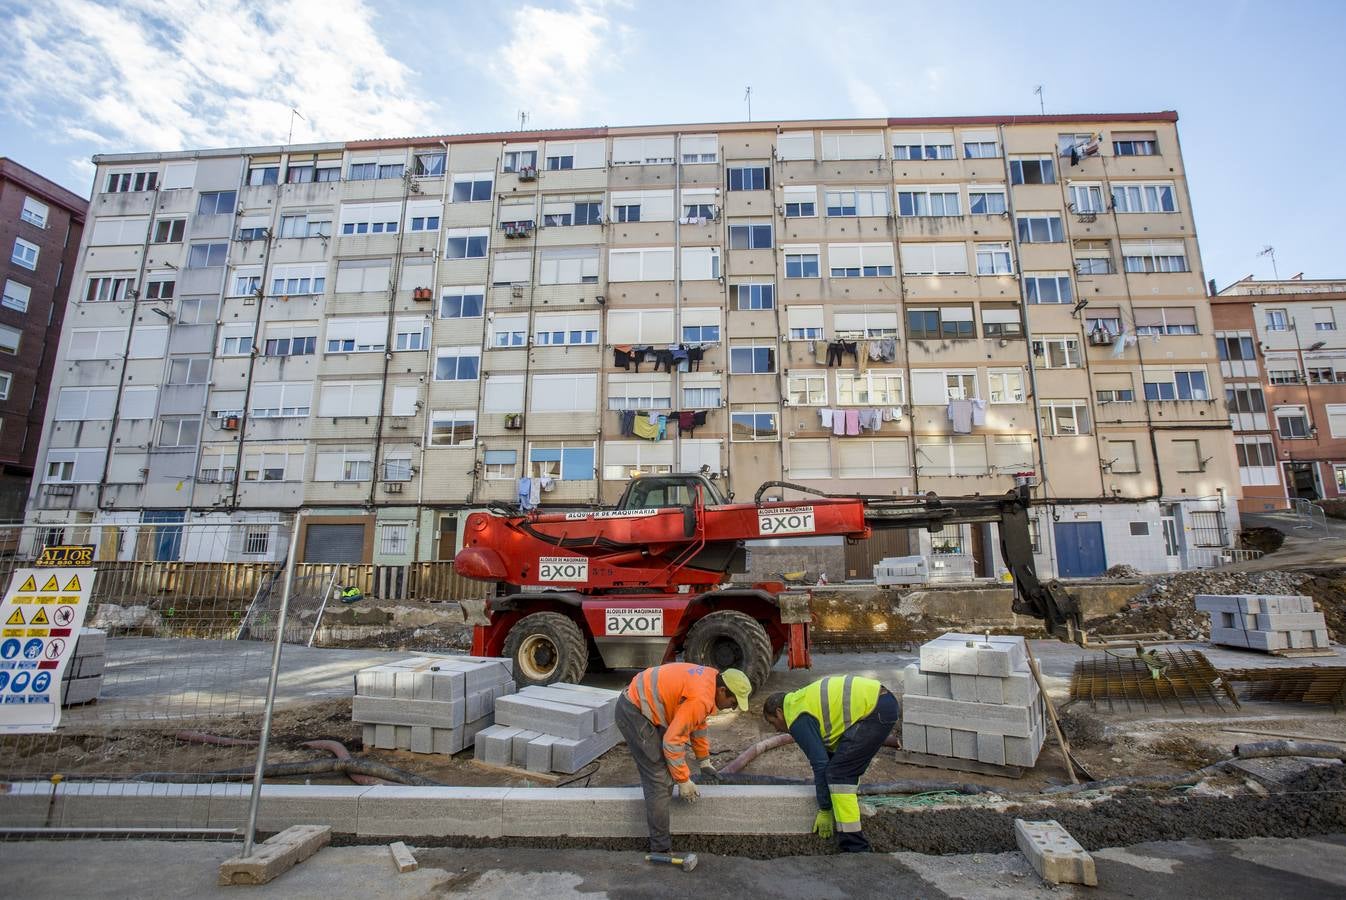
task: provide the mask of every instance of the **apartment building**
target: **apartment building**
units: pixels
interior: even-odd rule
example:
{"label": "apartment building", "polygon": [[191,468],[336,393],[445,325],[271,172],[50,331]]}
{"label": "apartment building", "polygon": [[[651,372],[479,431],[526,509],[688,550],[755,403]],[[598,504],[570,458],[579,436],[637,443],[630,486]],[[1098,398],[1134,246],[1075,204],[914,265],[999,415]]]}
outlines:
{"label": "apartment building", "polygon": [[78,256],[88,201],[8,158],[0,157],[0,246],[9,251],[0,269],[0,408],[0,523],[22,521],[38,453],[57,345]]}
{"label": "apartment building", "polygon": [[1250,513],[1287,507],[1294,497],[1312,501],[1346,497],[1346,336],[1346,280],[1305,279],[1300,275],[1288,279],[1258,280],[1250,276],[1220,290],[1211,304],[1243,492],[1242,508]]}
{"label": "apartment building", "polygon": [[[885,495],[1001,493],[1028,477],[1043,501],[1034,534],[1044,572],[1088,576],[1120,562],[1153,571],[1200,565],[1236,531],[1238,482],[1181,151],[1174,112],[1152,114],[762,122],[507,133],[102,157],[59,369],[60,408],[82,414],[52,417],[32,506],[34,521],[137,524],[213,521],[251,524],[229,557],[267,559],[289,511],[307,509],[299,559],[393,564],[452,557],[467,510],[520,501],[561,509],[612,502],[634,472],[703,471],[744,500],[766,481],[785,480],[828,491]],[[941,575],[994,577],[999,568],[994,527],[965,526],[852,549],[822,541],[830,577],[867,574],[873,555],[930,552]],[[158,542],[155,553],[192,554],[179,542]]]}

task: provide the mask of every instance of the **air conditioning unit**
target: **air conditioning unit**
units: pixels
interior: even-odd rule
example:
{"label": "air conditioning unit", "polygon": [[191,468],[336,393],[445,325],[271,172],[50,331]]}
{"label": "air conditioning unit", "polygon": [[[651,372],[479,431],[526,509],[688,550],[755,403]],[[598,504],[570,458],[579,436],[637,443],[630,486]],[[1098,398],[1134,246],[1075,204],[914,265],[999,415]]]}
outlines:
{"label": "air conditioning unit", "polygon": [[223,418],[221,426],[223,430],[230,431],[236,431],[240,429],[241,420],[239,416],[227,416]]}
{"label": "air conditioning unit", "polygon": [[404,487],[404,483],[399,481],[384,481],[383,486],[386,493],[401,493]]}
{"label": "air conditioning unit", "polygon": [[1097,329],[1089,333],[1088,340],[1089,344],[1093,346],[1112,346],[1116,340],[1116,336],[1107,330]]}
{"label": "air conditioning unit", "polygon": [[515,414],[510,414],[505,417],[505,428],[511,430],[521,430],[523,427],[523,416],[520,412]]}
{"label": "air conditioning unit", "polygon": [[415,287],[412,293],[413,300],[423,300],[427,301],[433,299],[433,290],[428,287]]}
{"label": "air conditioning unit", "polygon": [[405,430],[409,427],[407,419],[403,417],[395,417],[390,420],[389,429]]}
{"label": "air conditioning unit", "polygon": [[63,484],[47,485],[46,490],[49,495],[56,496],[73,496],[77,490],[74,485]]}
{"label": "air conditioning unit", "polygon": [[537,168],[534,166],[526,166],[519,169],[517,174],[520,181],[533,181],[537,179]]}

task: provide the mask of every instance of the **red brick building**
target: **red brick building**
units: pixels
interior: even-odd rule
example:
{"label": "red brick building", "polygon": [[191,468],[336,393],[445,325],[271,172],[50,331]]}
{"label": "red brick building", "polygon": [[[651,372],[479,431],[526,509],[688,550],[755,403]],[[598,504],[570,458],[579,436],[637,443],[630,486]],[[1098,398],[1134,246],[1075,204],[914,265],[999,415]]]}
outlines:
{"label": "red brick building", "polygon": [[20,521],[37,454],[55,359],[89,201],[9,159],[0,156],[0,289],[4,289],[0,305],[0,521]]}
{"label": "red brick building", "polygon": [[1308,280],[1299,277],[1261,282],[1248,277],[1220,291],[1211,304],[1243,490],[1242,510],[1252,512],[1285,507],[1293,497],[1312,500],[1346,498],[1346,280]]}

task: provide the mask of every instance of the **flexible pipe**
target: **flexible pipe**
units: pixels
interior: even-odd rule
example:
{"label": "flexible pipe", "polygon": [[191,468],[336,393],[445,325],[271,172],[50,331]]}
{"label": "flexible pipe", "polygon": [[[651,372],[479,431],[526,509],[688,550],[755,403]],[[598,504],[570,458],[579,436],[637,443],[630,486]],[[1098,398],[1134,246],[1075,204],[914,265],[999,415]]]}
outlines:
{"label": "flexible pipe", "polygon": [[[793,737],[787,733],[770,736],[757,742],[745,750],[737,757],[718,771],[723,775],[732,775],[737,773],[763,753],[772,749],[794,743]],[[889,737],[884,741],[884,746],[900,749],[901,745],[900,740],[895,737]]]}
{"label": "flexible pipe", "polygon": [[238,738],[215,735],[197,731],[181,731],[174,734],[175,739],[187,742],[223,746],[256,746],[256,739]]}
{"label": "flexible pipe", "polygon": [[[376,762],[360,759],[332,759],[267,764],[263,769],[263,777],[270,778],[333,774],[357,774],[380,778],[399,784],[415,786],[447,786],[440,782],[410,773]],[[128,780],[135,781],[177,783],[250,781],[255,773],[252,766],[201,773],[154,772],[136,774]]]}
{"label": "flexible pipe", "polygon": [[[304,742],[301,746],[317,750],[325,750],[331,752],[339,760],[348,760],[352,758],[347,748],[341,742],[334,740],[315,740]],[[394,784],[399,782],[348,771],[347,774],[351,781],[357,784],[364,785]]]}

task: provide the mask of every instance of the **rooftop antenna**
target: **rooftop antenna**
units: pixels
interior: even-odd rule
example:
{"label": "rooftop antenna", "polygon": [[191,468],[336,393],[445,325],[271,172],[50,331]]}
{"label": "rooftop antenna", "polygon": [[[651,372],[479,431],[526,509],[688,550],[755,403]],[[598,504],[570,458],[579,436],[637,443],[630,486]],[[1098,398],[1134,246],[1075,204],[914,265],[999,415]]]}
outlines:
{"label": "rooftop antenna", "polygon": [[1035,86],[1034,93],[1039,99],[1040,109],[1040,114],[1045,115],[1045,97],[1043,87],[1040,83],[1039,85]]}
{"label": "rooftop antenna", "polygon": [[289,131],[287,135],[287,145],[293,142],[292,141],[295,116],[301,120],[305,121],[307,120],[295,108],[291,108],[291,114],[289,127]]}
{"label": "rooftop antenna", "polygon": [[526,111],[519,111],[519,128],[521,131],[525,129],[530,114]]}
{"label": "rooftop antenna", "polygon": [[1257,254],[1259,257],[1266,256],[1270,257],[1271,263],[1273,267],[1273,275],[1276,281],[1279,279],[1274,246],[1267,245]]}
{"label": "rooftop antenna", "polygon": [[745,88],[745,96],[744,98],[747,104],[747,117],[748,121],[752,121],[751,100],[752,87],[750,85]]}

